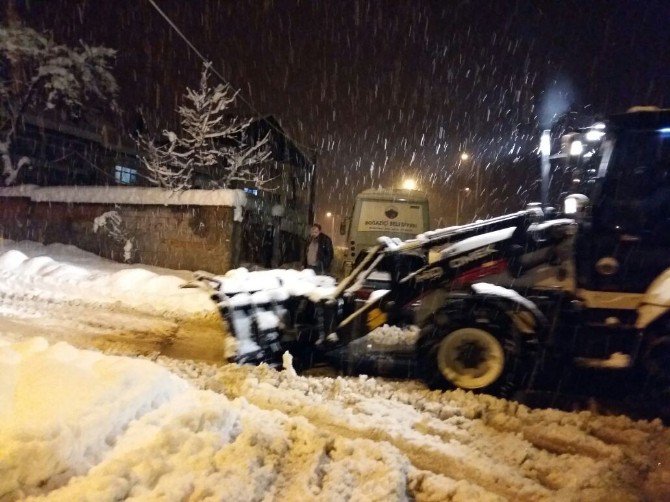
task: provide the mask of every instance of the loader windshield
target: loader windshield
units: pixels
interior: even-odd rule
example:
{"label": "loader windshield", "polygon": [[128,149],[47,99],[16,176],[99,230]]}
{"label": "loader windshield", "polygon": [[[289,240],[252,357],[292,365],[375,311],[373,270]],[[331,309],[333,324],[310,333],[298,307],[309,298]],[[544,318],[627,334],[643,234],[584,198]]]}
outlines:
{"label": "loader windshield", "polygon": [[621,132],[616,138],[602,188],[601,221],[607,225],[616,226],[629,230],[653,232],[665,232],[670,225],[670,132],[630,130]]}
{"label": "loader windshield", "polygon": [[670,178],[670,131],[666,133],[655,131],[626,131],[618,136],[608,167],[606,186],[612,197],[618,200],[642,200],[654,195],[660,190],[669,186]]}

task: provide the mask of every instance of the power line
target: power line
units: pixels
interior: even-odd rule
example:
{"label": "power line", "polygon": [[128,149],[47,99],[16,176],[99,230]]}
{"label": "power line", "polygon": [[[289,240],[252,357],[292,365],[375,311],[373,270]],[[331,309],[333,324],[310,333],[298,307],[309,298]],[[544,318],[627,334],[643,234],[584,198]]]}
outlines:
{"label": "power line", "polygon": [[[204,63],[209,65],[213,73],[225,84],[235,89],[235,87],[227,81],[223,75],[215,69],[211,63],[183,33],[169,17],[165,12],[161,10],[154,0],[148,0],[149,2],[154,8],[165,20],[171,27]],[[317,153],[317,149],[303,145],[289,136],[286,132],[278,128],[270,121],[266,121],[270,128],[273,129],[290,141],[304,149]],[[237,95],[241,101],[247,105],[256,116],[261,117],[261,115],[250,102],[245,99],[241,94],[241,90],[237,88]]]}

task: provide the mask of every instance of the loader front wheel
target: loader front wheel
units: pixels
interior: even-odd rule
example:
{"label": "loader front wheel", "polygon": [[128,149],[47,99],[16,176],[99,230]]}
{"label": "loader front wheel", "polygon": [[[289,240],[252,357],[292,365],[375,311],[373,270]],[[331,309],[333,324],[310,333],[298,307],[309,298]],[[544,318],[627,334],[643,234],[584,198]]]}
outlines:
{"label": "loader front wheel", "polygon": [[418,353],[419,374],[431,388],[447,389],[456,387],[461,389],[509,397],[520,385],[521,348],[509,326],[492,323],[464,323],[441,325],[433,322],[428,324],[422,329]]}
{"label": "loader front wheel", "polygon": [[492,334],[482,329],[465,327],[451,332],[439,342],[435,356],[438,369],[442,377],[458,387],[469,389],[478,389],[488,387],[499,379],[504,367],[504,352],[501,344]]}

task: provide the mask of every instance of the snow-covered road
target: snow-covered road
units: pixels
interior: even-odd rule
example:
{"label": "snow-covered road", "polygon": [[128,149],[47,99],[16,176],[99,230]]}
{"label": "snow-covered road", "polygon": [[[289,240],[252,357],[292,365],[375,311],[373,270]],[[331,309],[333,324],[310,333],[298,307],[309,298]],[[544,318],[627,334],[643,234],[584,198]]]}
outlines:
{"label": "snow-covered road", "polygon": [[[54,500],[390,500],[670,500],[670,431],[658,422],[635,422],[625,417],[531,409],[513,402],[461,392],[433,392],[417,382],[396,382],[364,377],[352,378],[304,377],[289,371],[169,358],[171,346],[183,356],[198,357],[225,349],[216,318],[203,292],[176,289],[185,274],[172,271],[130,269],[69,248],[4,242],[24,254],[0,254],[0,502],[32,496]],[[110,356],[84,347],[137,356],[131,357]],[[34,258],[46,252],[53,261]]]}

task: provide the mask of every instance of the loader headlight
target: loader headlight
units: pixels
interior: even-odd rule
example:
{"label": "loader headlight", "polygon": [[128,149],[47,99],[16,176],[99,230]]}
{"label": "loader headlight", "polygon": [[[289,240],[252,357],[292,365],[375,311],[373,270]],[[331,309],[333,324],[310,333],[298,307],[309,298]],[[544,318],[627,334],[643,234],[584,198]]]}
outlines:
{"label": "loader headlight", "polygon": [[595,130],[590,130],[585,133],[585,139],[590,142],[595,142],[600,141],[605,134],[605,132],[601,130],[597,130],[593,129]]}
{"label": "loader headlight", "polygon": [[583,143],[579,140],[575,140],[571,142],[570,147],[569,154],[572,156],[578,156],[582,154],[584,150]]}
{"label": "loader headlight", "polygon": [[564,214],[569,215],[575,215],[583,213],[589,202],[589,198],[585,195],[581,194],[572,194],[567,196],[564,200],[563,206],[563,210]]}

